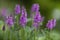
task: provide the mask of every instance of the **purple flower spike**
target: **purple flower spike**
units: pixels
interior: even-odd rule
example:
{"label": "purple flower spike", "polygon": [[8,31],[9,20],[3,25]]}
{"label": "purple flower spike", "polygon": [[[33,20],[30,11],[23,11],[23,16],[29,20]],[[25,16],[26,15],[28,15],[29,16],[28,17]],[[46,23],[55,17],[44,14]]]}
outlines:
{"label": "purple flower spike", "polygon": [[41,21],[41,17],[40,12],[36,12],[35,16],[34,17],[34,22],[38,22],[37,23]]}
{"label": "purple flower spike", "polygon": [[38,24],[42,22],[44,18],[40,15],[40,12],[36,12],[36,13],[33,19],[33,27],[35,23],[35,27],[38,27],[40,25]]}
{"label": "purple flower spike", "polygon": [[24,7],[23,5],[22,10],[22,15],[27,17],[27,13],[25,8]]}
{"label": "purple flower spike", "polygon": [[8,9],[4,8],[1,10],[2,15],[5,16],[7,15],[7,10]]}
{"label": "purple flower spike", "polygon": [[56,19],[52,19],[50,20],[49,20],[46,26],[48,29],[53,29],[56,25]]}
{"label": "purple flower spike", "polygon": [[20,18],[20,22],[21,26],[25,27],[25,26],[27,22],[27,13],[25,8],[23,6],[22,9],[22,14]]}
{"label": "purple flower spike", "polygon": [[39,6],[40,8],[39,4],[33,4],[31,10],[32,12],[36,12],[39,11]]}
{"label": "purple flower spike", "polygon": [[12,16],[8,16],[7,18],[6,16],[6,21],[7,25],[12,26],[13,24],[13,17]]}
{"label": "purple flower spike", "polygon": [[20,12],[20,5],[18,3],[15,7],[15,12],[16,14],[20,14],[21,10]]}
{"label": "purple flower spike", "polygon": [[34,22],[33,25],[36,29],[39,25],[38,23]]}

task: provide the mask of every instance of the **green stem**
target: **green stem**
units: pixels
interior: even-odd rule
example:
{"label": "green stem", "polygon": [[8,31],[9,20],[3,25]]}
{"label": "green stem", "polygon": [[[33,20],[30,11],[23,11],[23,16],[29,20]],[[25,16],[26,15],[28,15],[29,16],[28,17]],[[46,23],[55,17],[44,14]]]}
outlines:
{"label": "green stem", "polygon": [[34,31],[34,40],[36,40],[36,28]]}
{"label": "green stem", "polygon": [[12,30],[9,30],[10,34],[10,40],[12,40]]}
{"label": "green stem", "polygon": [[18,40],[20,40],[19,31],[19,29],[17,32]]}
{"label": "green stem", "polygon": [[50,36],[51,30],[48,30],[50,31],[46,33],[46,40],[52,40],[52,38]]}
{"label": "green stem", "polygon": [[[18,20],[19,20],[19,16],[18,14],[16,19],[17,23],[17,27],[19,27]],[[17,32],[18,40],[20,40],[19,31],[18,29]]]}
{"label": "green stem", "polygon": [[25,32],[23,27],[21,30],[21,40],[26,40],[25,36]]}

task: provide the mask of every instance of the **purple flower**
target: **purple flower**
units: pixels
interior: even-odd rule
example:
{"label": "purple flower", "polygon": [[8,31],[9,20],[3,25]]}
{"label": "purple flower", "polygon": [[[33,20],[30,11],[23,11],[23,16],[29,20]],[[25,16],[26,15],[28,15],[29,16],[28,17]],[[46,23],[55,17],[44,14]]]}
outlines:
{"label": "purple flower", "polygon": [[26,25],[27,21],[27,13],[25,8],[23,6],[22,8],[22,14],[20,18],[20,22],[21,26],[25,27],[24,26]]}
{"label": "purple flower", "polygon": [[8,9],[4,8],[1,10],[2,15],[5,16],[7,15],[7,10]]}
{"label": "purple flower", "polygon": [[43,20],[45,18],[40,15],[40,12],[36,12],[36,13],[33,19],[33,26],[38,27],[39,26],[39,22],[40,24]]}
{"label": "purple flower", "polygon": [[34,21],[33,26],[37,28],[39,25],[39,24],[35,22]]}
{"label": "purple flower", "polygon": [[33,4],[31,10],[32,12],[36,12],[39,11],[39,6],[40,8],[39,4]]}
{"label": "purple flower", "polygon": [[1,11],[2,15],[5,16],[7,11],[6,10],[4,7]]}
{"label": "purple flower", "polygon": [[4,7],[3,9],[2,7],[1,13],[4,18],[7,16],[8,16],[12,13],[9,9]]}
{"label": "purple flower", "polygon": [[51,19],[51,21],[50,19],[46,25],[47,28],[49,29],[53,29],[55,27],[56,23],[56,19]]}
{"label": "purple flower", "polygon": [[20,14],[21,10],[20,12],[20,5],[18,3],[15,7],[15,12],[16,14]]}
{"label": "purple flower", "polygon": [[6,19],[6,23],[7,25],[12,26],[14,24],[13,21],[13,17],[11,16],[7,16]]}

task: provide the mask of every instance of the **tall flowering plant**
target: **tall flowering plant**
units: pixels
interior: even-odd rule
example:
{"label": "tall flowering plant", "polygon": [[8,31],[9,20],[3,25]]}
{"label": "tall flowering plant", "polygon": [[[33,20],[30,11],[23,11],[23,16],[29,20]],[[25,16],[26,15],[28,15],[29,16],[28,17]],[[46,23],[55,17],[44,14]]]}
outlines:
{"label": "tall flowering plant", "polygon": [[[42,30],[45,30],[43,29],[41,30],[41,27],[42,25],[41,25],[41,22],[43,25],[44,17],[40,14],[40,12],[39,12],[39,8],[40,7],[39,4],[33,4],[31,9],[31,17],[30,18],[31,18],[30,22],[32,22],[31,26],[27,26],[28,22],[29,22],[29,18],[27,16],[29,15],[27,15],[29,13],[26,11],[26,8],[23,6],[22,7],[19,4],[17,4],[14,9],[15,12],[14,12],[16,15],[14,17],[10,15],[9,16],[5,16],[5,24],[7,24],[9,28],[8,29],[10,29],[12,32],[17,33],[16,35],[18,37],[17,40],[38,40],[39,35],[40,36],[40,32],[42,32]],[[46,25],[45,29],[47,29],[47,30],[52,30],[55,26],[56,25],[56,19],[53,18],[54,19],[48,20],[47,24]],[[5,30],[6,25],[3,25],[3,27],[2,30]],[[5,11],[7,10],[4,11],[4,10],[2,10],[2,14],[4,14],[4,12],[5,12],[6,15],[6,12]],[[48,39],[45,39],[48,40]],[[32,14],[34,14],[32,15]],[[49,33],[48,33],[49,34]],[[12,35],[11,35],[12,36]],[[48,35],[49,36],[49,35]]]}

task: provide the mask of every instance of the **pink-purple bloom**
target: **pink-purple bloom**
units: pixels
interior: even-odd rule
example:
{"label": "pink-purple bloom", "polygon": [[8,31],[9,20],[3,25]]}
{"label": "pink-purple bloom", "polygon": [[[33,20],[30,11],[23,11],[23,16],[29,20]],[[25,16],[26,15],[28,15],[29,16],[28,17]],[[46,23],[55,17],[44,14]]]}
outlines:
{"label": "pink-purple bloom", "polygon": [[7,25],[12,26],[14,24],[13,19],[13,17],[11,16],[7,16],[6,19],[6,21],[5,21]]}
{"label": "pink-purple bloom", "polygon": [[56,25],[56,19],[52,19],[50,20],[49,20],[46,26],[48,29],[53,29]]}
{"label": "pink-purple bloom", "polygon": [[20,25],[24,27],[26,25],[27,21],[27,13],[25,8],[23,6],[22,8],[22,14],[20,18]]}
{"label": "pink-purple bloom", "polygon": [[18,3],[15,7],[15,12],[16,14],[20,14],[21,10],[20,9],[20,5]]}
{"label": "pink-purple bloom", "polygon": [[6,16],[7,14],[7,9],[6,8],[2,8],[1,12],[2,14],[2,16]]}
{"label": "pink-purple bloom", "polygon": [[40,24],[43,20],[45,18],[40,15],[40,12],[36,12],[36,13],[33,19],[33,26],[38,27],[39,26],[39,22]]}
{"label": "pink-purple bloom", "polygon": [[39,4],[33,4],[31,10],[32,12],[36,12],[39,11],[39,6],[40,8]]}

